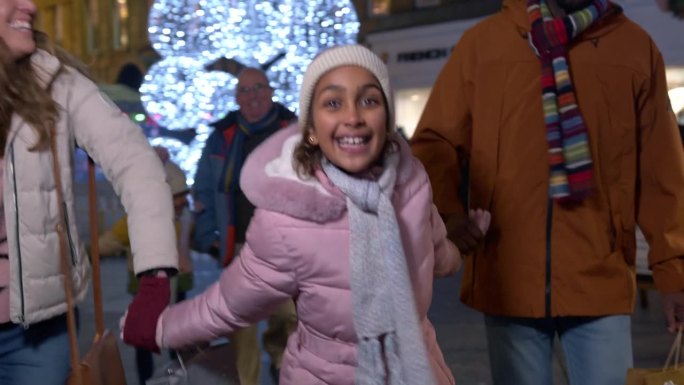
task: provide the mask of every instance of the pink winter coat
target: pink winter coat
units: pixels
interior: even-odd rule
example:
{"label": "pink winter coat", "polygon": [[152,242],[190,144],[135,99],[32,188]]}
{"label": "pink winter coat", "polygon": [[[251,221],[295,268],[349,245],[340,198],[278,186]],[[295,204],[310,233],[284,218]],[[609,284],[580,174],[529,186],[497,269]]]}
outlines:
{"label": "pink winter coat", "polygon": [[[241,188],[257,208],[247,232],[246,242],[239,256],[222,274],[219,280],[200,295],[168,308],[162,315],[163,345],[167,347],[181,347],[223,336],[264,318],[287,298],[294,298],[298,317],[298,328],[289,338],[280,373],[280,384],[286,385],[332,384],[337,385],[354,385],[356,363],[356,336],[353,324],[350,284],[349,226],[345,196],[329,182],[322,172],[316,178],[304,181],[297,177],[292,168],[292,152],[301,135],[295,125],[272,136],[250,155],[242,169]],[[408,146],[401,141],[401,158],[393,200],[401,233],[426,345],[438,384],[455,384],[437,343],[434,328],[426,316],[431,300],[434,275],[444,275],[456,270],[451,243],[446,240],[446,229],[432,202],[432,191],[426,173],[421,165],[410,153]]]}

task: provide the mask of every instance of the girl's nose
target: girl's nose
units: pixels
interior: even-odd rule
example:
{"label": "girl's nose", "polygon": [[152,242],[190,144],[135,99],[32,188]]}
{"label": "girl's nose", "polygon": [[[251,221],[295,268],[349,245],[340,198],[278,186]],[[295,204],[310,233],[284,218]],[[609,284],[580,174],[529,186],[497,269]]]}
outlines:
{"label": "girl's nose", "polygon": [[363,117],[360,108],[354,104],[348,109],[346,116],[346,122],[345,122],[348,126],[355,127],[361,126],[363,123]]}

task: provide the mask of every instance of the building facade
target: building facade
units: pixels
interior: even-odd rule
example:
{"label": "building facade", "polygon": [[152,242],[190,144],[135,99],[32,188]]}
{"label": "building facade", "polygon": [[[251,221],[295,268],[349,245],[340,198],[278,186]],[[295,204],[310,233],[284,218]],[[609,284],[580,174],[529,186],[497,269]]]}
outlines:
{"label": "building facade", "polygon": [[364,41],[368,34],[449,22],[457,20],[472,19],[498,11],[501,6],[501,0],[358,0],[354,1],[361,23],[360,40]]}
{"label": "building facade", "polygon": [[361,31],[359,40],[369,47],[387,63],[391,80],[395,91],[394,95],[397,125],[407,137],[411,137],[437,76],[463,32],[485,17],[501,9],[501,0],[367,0],[356,3],[357,13],[361,20]]}
{"label": "building facade", "polygon": [[[114,83],[123,71],[129,71],[135,67],[143,74],[159,57],[151,47],[147,35],[147,21],[150,7],[155,0],[35,0],[39,10],[38,28],[46,32],[56,42],[87,64],[96,80],[106,83]],[[500,0],[352,0],[362,25],[358,40],[364,43],[369,34],[476,17],[496,11],[500,6]],[[236,0],[226,0],[227,5]]]}
{"label": "building facade", "polygon": [[147,19],[152,0],[36,0],[38,12],[37,28],[46,32],[52,40],[66,49],[84,62],[96,80],[106,83],[115,83],[120,76],[137,78],[142,75],[157,58],[156,54],[150,46],[147,36]]}

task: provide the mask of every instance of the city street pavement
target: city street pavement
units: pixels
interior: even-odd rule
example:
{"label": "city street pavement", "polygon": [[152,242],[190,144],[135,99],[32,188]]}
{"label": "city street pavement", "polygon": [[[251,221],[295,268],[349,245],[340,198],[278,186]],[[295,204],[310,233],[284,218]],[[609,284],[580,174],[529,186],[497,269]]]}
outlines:
{"label": "city street pavement", "polygon": [[[460,276],[437,280],[434,286],[433,302],[429,315],[436,328],[438,339],[448,364],[454,374],[458,385],[482,385],[491,384],[486,346],[486,338],[481,314],[461,304],[458,298]],[[642,367],[657,367],[663,364],[673,339],[664,329],[664,319],[658,297],[654,292],[648,292],[649,305],[645,310],[637,305],[632,325],[635,365]],[[132,298],[126,291],[127,272],[125,258],[109,258],[102,261],[105,320],[107,327],[118,332],[118,321]],[[195,289],[189,295],[195,294],[218,278],[219,270],[214,260],[203,254],[193,254],[195,270]],[[91,340],[94,332],[94,322],[92,308],[92,300],[89,296],[80,306],[81,324],[80,338],[81,354],[85,351]],[[122,357],[129,385],[138,384],[135,374],[134,350],[120,343]],[[192,382],[204,385],[228,383],[209,373],[202,373],[202,378]],[[560,359],[555,359],[555,385],[567,385]],[[262,360],[262,385],[274,385],[268,374],[268,356],[264,354]],[[170,360],[167,353],[155,356],[157,367],[160,371]],[[558,350],[557,358],[562,354]]]}

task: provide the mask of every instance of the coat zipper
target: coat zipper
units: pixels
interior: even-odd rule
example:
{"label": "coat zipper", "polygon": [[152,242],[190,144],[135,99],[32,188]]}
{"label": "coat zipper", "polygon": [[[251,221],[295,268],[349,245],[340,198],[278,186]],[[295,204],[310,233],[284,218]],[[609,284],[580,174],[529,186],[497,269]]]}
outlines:
{"label": "coat zipper", "polygon": [[9,148],[10,150],[10,158],[11,160],[9,164],[13,183],[13,201],[15,212],[15,232],[17,256],[19,274],[20,296],[20,306],[21,310],[19,319],[24,328],[28,328],[28,326],[25,322],[25,300],[24,296],[23,273],[22,259],[20,243],[19,218],[19,213],[17,187],[16,178],[14,145],[12,143]]}
{"label": "coat zipper", "polygon": [[74,244],[71,233],[69,223],[69,217],[68,215],[66,202],[62,202],[63,207],[64,211],[64,223],[66,230],[67,238],[68,240],[71,257],[72,266],[76,266],[76,257]]}

